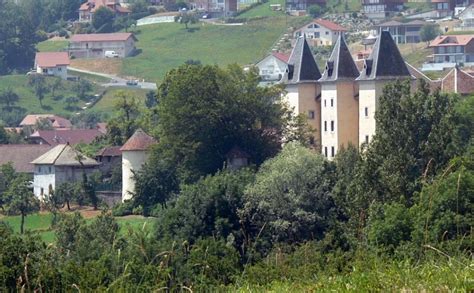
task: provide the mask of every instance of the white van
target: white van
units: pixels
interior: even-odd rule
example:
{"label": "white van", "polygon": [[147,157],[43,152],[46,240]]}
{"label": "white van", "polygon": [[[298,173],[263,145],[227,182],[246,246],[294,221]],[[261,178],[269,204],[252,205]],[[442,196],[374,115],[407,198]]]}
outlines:
{"label": "white van", "polygon": [[118,58],[119,56],[119,54],[117,52],[113,51],[105,51],[104,54],[105,57],[108,58]]}

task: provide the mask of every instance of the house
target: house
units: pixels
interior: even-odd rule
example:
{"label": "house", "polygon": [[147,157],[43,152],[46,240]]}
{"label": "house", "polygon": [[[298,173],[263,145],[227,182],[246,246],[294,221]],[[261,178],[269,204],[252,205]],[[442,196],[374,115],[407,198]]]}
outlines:
{"label": "house", "polygon": [[323,8],[326,7],[326,0],[287,0],[286,3],[286,11],[290,12],[295,11],[302,11],[306,12],[309,7],[313,5],[318,5]]}
{"label": "house", "polygon": [[426,23],[425,21],[415,20],[404,23],[393,20],[386,22],[376,25],[375,27],[379,33],[382,31],[389,31],[397,44],[412,43],[417,43],[421,42],[421,38],[420,33],[421,29]]}
{"label": "house", "polygon": [[69,56],[67,52],[37,52],[35,58],[35,62],[34,64],[35,72],[39,74],[51,76],[56,76],[61,78],[65,80],[67,79],[67,70],[70,63]]}
{"label": "house", "polygon": [[105,53],[112,51],[117,53],[118,57],[122,58],[130,56],[136,50],[135,43],[137,40],[132,33],[106,33],[104,34],[76,34],[71,37],[68,50],[71,57],[78,58],[106,58]]}
{"label": "house", "polygon": [[311,22],[298,29],[294,33],[294,37],[297,38],[304,36],[306,37],[308,43],[312,46],[332,46],[336,41],[339,35],[345,33],[347,29],[333,22],[327,20],[321,19],[316,19]]}
{"label": "house", "polygon": [[287,71],[288,67],[289,56],[285,54],[277,52],[275,52],[265,57],[255,65],[259,71],[259,75],[261,78],[262,82],[269,83],[276,83],[280,82]]}
{"label": "house", "polygon": [[321,78],[321,74],[307,42],[305,38],[301,35],[297,40],[295,45],[291,53],[288,63],[288,72],[285,76],[282,82],[286,84],[286,94],[285,99],[296,115],[303,114],[308,118],[307,122],[314,130],[314,139],[312,139],[311,144],[316,144],[315,138],[319,140],[321,133],[321,109],[319,96],[321,92],[320,85],[317,81]]}
{"label": "house", "polygon": [[368,59],[364,60],[364,66],[356,80],[359,85],[359,140],[359,145],[365,143],[369,143],[376,130],[375,112],[376,112],[379,98],[383,91],[383,88],[387,83],[402,79],[413,79],[389,31],[382,31],[372,49],[372,52]]}
{"label": "house", "polygon": [[36,130],[37,123],[43,120],[48,120],[53,128],[57,130],[66,130],[71,129],[72,123],[68,119],[52,114],[30,114],[25,116],[21,122],[20,122],[19,126],[22,127],[25,132],[29,134]]}
{"label": "house", "polygon": [[71,129],[67,130],[37,130],[27,138],[29,142],[35,144],[42,144],[52,146],[69,143],[71,145],[75,145],[81,143],[88,144],[92,142],[97,138],[104,134],[96,129]]}
{"label": "house", "polygon": [[80,153],[68,144],[59,144],[48,151],[31,162],[34,166],[34,181],[33,185],[34,193],[39,199],[43,199],[44,196],[55,190],[58,186],[65,182],[73,182],[82,180],[84,173],[89,174],[98,169],[96,169],[99,164],[94,160]]}
{"label": "house", "polygon": [[226,17],[235,15],[238,10],[238,0],[196,0],[191,4],[196,10],[208,13],[213,17]]}
{"label": "house", "polygon": [[329,58],[326,63],[326,67],[319,81],[321,84],[321,114],[320,118],[322,127],[321,134],[321,151],[326,158],[333,159],[339,148],[343,146],[354,145],[358,145],[359,133],[359,128],[358,85],[355,80],[359,76],[359,72],[345,41],[343,35],[340,35]]}
{"label": "house", "polygon": [[457,66],[452,69],[447,74],[441,81],[440,89],[444,92],[451,93],[456,93],[462,95],[472,95],[474,92],[474,74],[468,72],[461,69]]}
{"label": "house", "polygon": [[361,0],[362,7],[362,11],[368,18],[373,19],[380,19],[389,18],[399,13],[403,10],[406,0]]}
{"label": "house", "polygon": [[116,13],[118,15],[126,15],[132,13],[129,9],[121,5],[119,0],[88,0],[80,6],[79,11],[79,22],[91,22],[94,14],[100,7],[105,7]]}
{"label": "house", "polygon": [[444,35],[438,37],[432,41],[429,47],[433,49],[433,58],[431,63],[423,64],[422,70],[442,70],[445,68],[451,68],[457,65],[466,66],[474,66],[474,35]]}
{"label": "house", "polygon": [[95,158],[100,164],[99,168],[102,173],[105,174],[110,174],[114,168],[119,167],[121,167],[122,158],[122,154],[120,150],[121,146],[111,146],[109,147],[105,147],[100,150],[96,155]]}
{"label": "house", "polygon": [[455,2],[452,0],[431,0],[430,2],[434,11],[436,11],[436,16],[439,18],[450,16],[452,16],[455,8]]}
{"label": "house", "polygon": [[51,146],[46,145],[28,144],[0,144],[0,166],[11,162],[16,172],[30,174],[32,175],[34,172],[34,167],[30,162],[42,155],[51,149]]}
{"label": "house", "polygon": [[134,172],[141,170],[142,167],[149,157],[149,148],[156,143],[155,139],[147,134],[143,130],[139,129],[135,131],[135,132],[120,149],[122,153],[122,201],[130,200],[135,192],[135,187]]}

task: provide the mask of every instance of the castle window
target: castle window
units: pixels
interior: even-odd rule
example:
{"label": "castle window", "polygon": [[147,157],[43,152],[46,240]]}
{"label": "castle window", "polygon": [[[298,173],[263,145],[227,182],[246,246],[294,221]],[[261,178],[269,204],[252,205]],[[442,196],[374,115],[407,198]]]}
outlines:
{"label": "castle window", "polygon": [[331,132],[334,132],[334,127],[335,129],[334,124],[335,126],[333,119],[331,122]]}
{"label": "castle window", "polygon": [[333,145],[331,148],[331,157],[334,157],[335,155],[335,148]]}
{"label": "castle window", "polygon": [[331,107],[334,107],[334,99],[331,99]]}
{"label": "castle window", "polygon": [[365,143],[368,144],[369,142],[369,137],[367,134],[365,137]]}
{"label": "castle window", "polygon": [[327,121],[324,121],[324,130],[326,133],[327,129]]}
{"label": "castle window", "polygon": [[325,157],[328,157],[328,150],[326,146],[324,149],[324,153]]}
{"label": "castle window", "polygon": [[315,119],[315,112],[311,110],[309,111],[308,112],[308,119]]}
{"label": "castle window", "polygon": [[368,117],[368,107],[365,107],[365,117]]}
{"label": "castle window", "polygon": [[324,99],[324,107],[326,107],[326,99]]}

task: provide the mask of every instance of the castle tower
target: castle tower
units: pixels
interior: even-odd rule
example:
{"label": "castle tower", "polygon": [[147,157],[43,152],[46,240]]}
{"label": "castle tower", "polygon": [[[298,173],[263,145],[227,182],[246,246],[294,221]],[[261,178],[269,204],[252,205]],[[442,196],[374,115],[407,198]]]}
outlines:
{"label": "castle tower", "polygon": [[122,154],[122,202],[131,199],[135,191],[135,182],[133,178],[133,171],[139,171],[147,160],[149,156],[149,147],[156,142],[152,137],[148,135],[142,130],[138,129],[127,141],[121,148]]}
{"label": "castle tower", "polygon": [[331,55],[326,64],[326,67],[319,82],[321,83],[321,123],[322,127],[321,132],[321,150],[323,155],[328,158],[333,158],[341,146],[346,146],[349,144],[358,145],[358,136],[359,110],[357,97],[358,91],[358,86],[355,80],[359,75],[358,70],[353,60],[342,33],[338,38]]}
{"label": "castle tower", "polygon": [[374,45],[371,55],[365,61],[363,69],[360,73],[359,77],[356,79],[359,83],[359,145],[370,142],[370,141],[376,130],[375,112],[378,106],[378,100],[383,91],[383,87],[388,83],[401,79],[413,79],[392,37],[388,31],[382,31]]}
{"label": "castle tower", "polygon": [[315,129],[314,138],[319,141],[321,128],[320,121],[320,102],[318,98],[320,94],[320,87],[317,82],[321,75],[309,46],[304,37],[299,37],[293,49],[288,62],[288,69],[286,90],[287,94],[286,99],[296,115],[301,114],[307,116],[309,125]]}

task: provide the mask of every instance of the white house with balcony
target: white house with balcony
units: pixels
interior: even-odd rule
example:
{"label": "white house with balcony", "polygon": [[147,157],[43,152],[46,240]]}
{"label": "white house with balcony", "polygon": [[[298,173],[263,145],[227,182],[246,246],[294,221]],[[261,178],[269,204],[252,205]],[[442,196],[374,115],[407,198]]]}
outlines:
{"label": "white house with balcony", "polygon": [[446,68],[451,68],[457,66],[474,66],[474,35],[444,35],[438,37],[432,41],[429,47],[433,49],[433,55],[432,60],[428,63],[423,64],[422,70],[426,71],[431,70],[443,70]]}
{"label": "white house with balcony", "polygon": [[131,33],[106,33],[102,34],[78,34],[71,36],[70,43],[68,50],[71,57],[78,58],[106,58],[106,52],[110,52],[112,51],[116,53],[117,57],[122,58],[130,56],[136,50],[135,43],[137,40],[135,36]]}
{"label": "white house with balcony", "polygon": [[259,75],[263,83],[279,83],[282,79],[288,69],[288,64],[289,56],[285,54],[277,52],[275,52],[265,57],[255,65],[259,71]]}
{"label": "white house with balcony", "polygon": [[305,25],[298,29],[294,33],[294,38],[296,39],[302,36],[305,37],[309,45],[314,46],[332,46],[337,40],[340,34],[346,33],[347,29],[343,27],[336,23],[327,20],[321,19],[314,19],[313,21]]}

